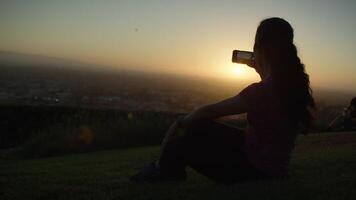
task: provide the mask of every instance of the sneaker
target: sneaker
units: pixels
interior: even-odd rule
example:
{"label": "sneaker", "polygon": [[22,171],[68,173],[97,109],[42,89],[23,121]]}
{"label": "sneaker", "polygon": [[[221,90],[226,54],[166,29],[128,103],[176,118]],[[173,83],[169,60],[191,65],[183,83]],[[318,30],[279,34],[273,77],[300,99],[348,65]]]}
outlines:
{"label": "sneaker", "polygon": [[167,176],[163,176],[158,165],[157,165],[153,162],[152,162],[141,170],[141,171],[131,177],[130,180],[134,182],[140,183],[145,182],[149,182],[154,183],[152,182],[171,181],[184,181],[186,178],[186,176],[175,177]]}

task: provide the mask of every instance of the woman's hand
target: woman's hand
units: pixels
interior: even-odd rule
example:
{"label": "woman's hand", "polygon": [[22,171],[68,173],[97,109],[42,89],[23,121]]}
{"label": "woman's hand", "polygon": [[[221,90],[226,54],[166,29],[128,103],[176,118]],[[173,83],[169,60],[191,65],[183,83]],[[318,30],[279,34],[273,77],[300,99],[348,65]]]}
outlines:
{"label": "woman's hand", "polygon": [[252,68],[256,68],[256,65],[255,60],[248,60],[250,61],[246,61],[246,65]]}

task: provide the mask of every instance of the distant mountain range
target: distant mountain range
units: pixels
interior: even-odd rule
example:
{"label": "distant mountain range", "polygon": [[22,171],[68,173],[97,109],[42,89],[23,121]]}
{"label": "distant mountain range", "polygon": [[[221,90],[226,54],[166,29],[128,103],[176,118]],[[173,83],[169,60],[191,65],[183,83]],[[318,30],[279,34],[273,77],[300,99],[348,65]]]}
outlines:
{"label": "distant mountain range", "polygon": [[95,65],[82,62],[73,60],[54,57],[40,55],[30,54],[21,53],[5,51],[0,51],[0,66],[37,66],[41,67],[41,66],[65,68],[76,68],[81,69],[79,68],[92,69],[99,67]]}

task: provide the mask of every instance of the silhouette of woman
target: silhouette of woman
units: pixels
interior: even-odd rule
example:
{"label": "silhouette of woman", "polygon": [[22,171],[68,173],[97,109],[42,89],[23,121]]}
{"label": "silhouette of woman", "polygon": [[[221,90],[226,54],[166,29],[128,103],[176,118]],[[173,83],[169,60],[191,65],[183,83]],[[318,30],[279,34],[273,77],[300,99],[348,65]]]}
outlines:
{"label": "silhouette of woman", "polygon": [[351,101],[349,106],[345,108],[344,109],[342,113],[343,114],[338,115],[330,124],[327,130],[330,131],[344,130],[348,130],[353,131],[351,130],[356,130],[356,97],[354,97]]}
{"label": "silhouette of woman", "polygon": [[[162,147],[162,152],[158,163],[152,163],[130,179],[136,181],[145,181],[150,182],[168,180],[180,181],[186,178],[185,168],[188,166],[217,182],[228,183],[269,178],[281,178],[287,175],[289,162],[297,134],[302,133],[307,133],[312,121],[311,111],[315,106],[309,85],[309,78],[297,54],[297,50],[293,42],[293,29],[288,22],[280,18],[269,18],[262,21],[258,27],[255,37],[254,51],[255,59],[249,66],[254,68],[261,78],[260,82],[249,85],[237,95],[217,103],[202,107],[183,117],[178,118],[171,128],[169,132],[177,128],[183,128],[184,132],[183,136],[168,140]],[[245,131],[230,127],[213,120],[223,116],[247,113],[248,126]]]}

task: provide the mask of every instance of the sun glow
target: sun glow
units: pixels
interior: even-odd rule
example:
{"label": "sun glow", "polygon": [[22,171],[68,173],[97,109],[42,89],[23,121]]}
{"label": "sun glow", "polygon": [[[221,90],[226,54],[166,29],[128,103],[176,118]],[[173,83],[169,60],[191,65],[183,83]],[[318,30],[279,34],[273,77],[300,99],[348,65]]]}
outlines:
{"label": "sun glow", "polygon": [[224,71],[222,72],[221,70],[220,72],[224,77],[229,78],[241,80],[246,80],[251,81],[258,80],[258,75],[253,68],[246,66],[248,65],[232,63],[227,63],[229,64],[225,64],[225,67],[220,69]]}
{"label": "sun glow", "polygon": [[245,73],[245,72],[244,68],[248,67],[246,65],[238,64],[233,64],[232,69],[231,69],[233,74],[239,76],[247,75]]}

